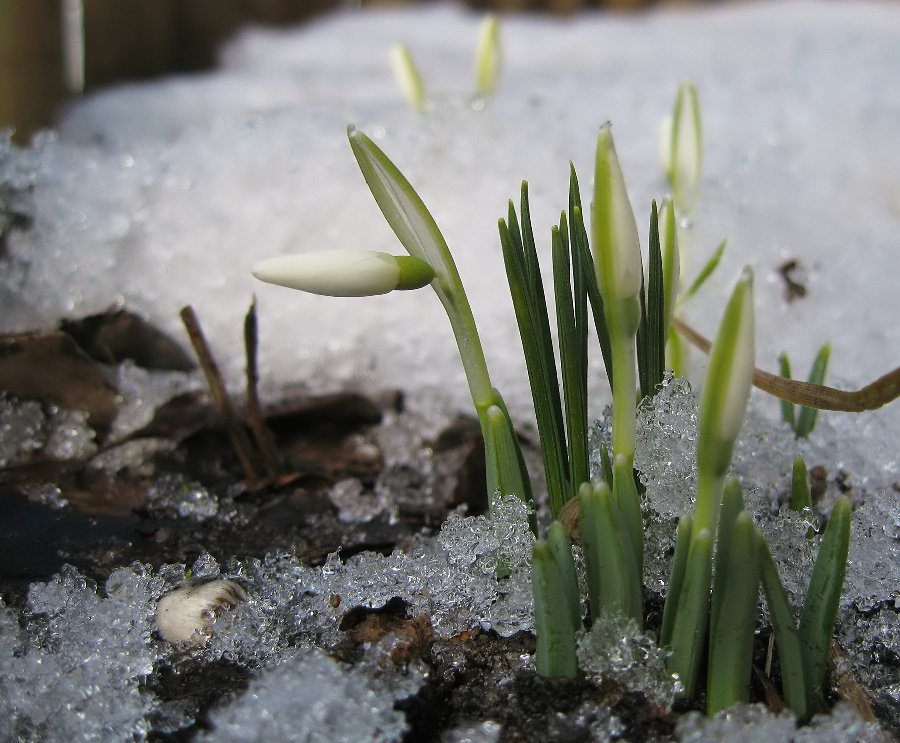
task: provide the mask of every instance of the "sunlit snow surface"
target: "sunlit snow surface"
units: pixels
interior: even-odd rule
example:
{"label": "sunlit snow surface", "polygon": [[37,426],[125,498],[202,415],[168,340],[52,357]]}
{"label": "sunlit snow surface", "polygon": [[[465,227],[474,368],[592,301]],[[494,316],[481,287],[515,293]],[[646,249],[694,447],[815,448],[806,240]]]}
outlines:
{"label": "sunlit snow surface", "polygon": [[[179,307],[193,303],[233,386],[240,384],[242,317],[254,291],[259,301],[262,376],[270,398],[284,383],[302,381],[315,391],[350,385],[403,388],[413,410],[466,409],[466,387],[447,323],[433,294],[421,291],[362,300],[312,297],[254,282],[248,268],[268,255],[333,247],[400,251],[356,168],[343,130],[352,122],[375,138],[416,186],[447,237],[467,286],[494,378],[519,420],[529,416],[529,399],[496,237],[496,221],[527,178],[539,241],[564,206],[570,159],[589,194],[594,139],[600,122],[611,120],[633,202],[642,214],[665,190],[657,155],[657,132],[682,77],[693,77],[700,91],[706,147],[703,199],[691,229],[685,275],[692,277],[722,236],[730,241],[718,275],[683,312],[698,329],[711,336],[732,281],[745,263],[756,269],[757,365],[772,370],[782,349],[802,375],[823,342],[833,343],[831,378],[857,388],[900,363],[900,332],[895,302],[900,226],[900,85],[900,16],[890,4],[779,3],[621,17],[590,15],[564,21],[533,17],[503,19],[504,67],[500,91],[485,106],[471,105],[472,61],[478,18],[451,7],[339,14],[297,31],[250,31],[229,46],[219,72],[102,92],[69,109],[56,132],[22,153],[0,144],[0,232],[18,212],[33,217],[32,229],[11,231],[2,260],[0,331],[39,330],[123,301],[177,336]],[[499,550],[528,555],[523,532],[510,543],[490,524],[453,518],[440,541],[416,543],[408,555],[360,556],[313,571],[282,555],[226,566],[222,573],[248,583],[252,600],[224,618],[209,651],[261,669],[246,695],[212,717],[221,739],[279,736],[260,720],[300,713],[276,693],[297,697],[293,672],[314,675],[330,701],[367,694],[367,715],[327,705],[321,713],[360,721],[346,740],[392,740],[403,734],[391,700],[415,692],[417,673],[373,687],[370,677],[342,674],[314,648],[284,658],[284,637],[309,632],[309,642],[333,642],[337,631],[326,599],[339,582],[347,604],[380,605],[394,594],[432,615],[439,635],[481,624],[509,634],[530,623],[528,567],[499,584],[487,566]],[[173,653],[152,636],[153,601],[184,576],[180,565],[158,572],[123,567],[106,585],[106,598],[74,571],[31,588],[24,629],[9,611],[0,612],[1,704],[6,736],[40,740],[121,739],[184,727],[193,711],[160,704],[141,690],[142,680]],[[857,670],[900,647],[897,615],[888,609],[861,619],[855,612],[898,601],[898,507],[900,408],[854,417],[826,414],[809,442],[798,444],[776,421],[778,406],[756,395],[735,466],[796,601],[801,599],[811,559],[802,521],[766,518],[768,505],[786,493],[793,456],[845,473],[859,500],[840,636],[856,649],[847,662]],[[690,506],[694,402],[675,380],[654,411],[645,411],[639,458],[653,509],[647,583],[662,590],[673,518]],[[433,105],[426,116],[407,108],[390,74],[386,50],[397,40],[407,44],[419,62]],[[685,740],[712,739],[760,724],[758,710],[739,713],[733,726],[702,731],[695,720],[678,729]],[[803,265],[808,296],[788,304],[777,268],[790,258]],[[37,410],[10,409],[46,440],[61,424]],[[859,721],[840,712],[833,733],[816,726],[809,739],[837,739]],[[14,460],[24,449],[0,428],[0,455]],[[592,406],[598,417],[608,400],[598,369]],[[790,720],[772,718],[773,741],[789,735]],[[63,438],[60,447],[85,452],[83,437]],[[487,724],[475,734],[492,741],[497,732]],[[220,568],[208,565],[196,574],[216,578]]]}

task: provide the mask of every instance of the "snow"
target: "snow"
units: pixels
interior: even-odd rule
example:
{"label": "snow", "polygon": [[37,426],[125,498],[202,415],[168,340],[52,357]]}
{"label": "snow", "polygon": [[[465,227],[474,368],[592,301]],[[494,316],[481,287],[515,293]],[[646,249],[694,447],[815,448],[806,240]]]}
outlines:
{"label": "snow", "polygon": [[[895,129],[900,117],[900,13],[883,3],[836,4],[807,0],[613,16],[588,13],[566,20],[511,15],[503,19],[504,68],[498,93],[488,102],[472,102],[472,58],[479,18],[447,4],[388,11],[344,11],[297,30],[247,30],[226,49],[217,72],[110,89],[70,106],[56,130],[21,152],[0,139],[1,332],[52,328],[61,317],[81,317],[124,302],[179,338],[178,309],[193,304],[233,389],[242,387],[241,323],[252,294],[258,295],[263,392],[271,399],[288,383],[300,381],[315,392],[343,387],[402,388],[425,429],[468,405],[465,381],[446,318],[429,290],[363,299],[329,299],[258,284],[248,273],[252,264],[271,255],[336,247],[400,252],[356,168],[343,131],[352,122],[375,139],[412,181],[448,238],[479,324],[493,380],[519,421],[530,417],[530,398],[503,273],[495,222],[527,177],[538,244],[565,205],[569,160],[575,161],[586,194],[597,128],[610,119],[638,220],[666,190],[657,159],[657,130],[682,77],[694,78],[700,93],[706,148],[701,204],[686,232],[689,251],[682,273],[690,279],[723,236],[730,241],[717,277],[683,310],[689,321],[711,336],[734,280],[746,263],[756,270],[757,364],[772,371],[781,350],[789,351],[795,370],[805,370],[824,341],[832,342],[831,378],[856,389],[899,364],[900,336],[895,304],[900,158]],[[338,637],[330,596],[341,595],[344,606],[380,606],[396,595],[430,616],[440,637],[477,625],[508,634],[530,627],[529,538],[513,502],[501,520],[450,518],[439,541],[419,541],[406,552],[332,559],[319,571],[282,554],[220,567],[206,555],[194,568],[194,578],[243,580],[251,598],[218,620],[207,653],[259,670],[246,693],[213,714],[212,740],[280,737],[283,725],[359,717],[347,740],[397,740],[405,726],[392,701],[415,692],[419,672],[375,684],[372,674],[345,672],[312,647],[286,652],[285,638],[299,635],[327,645]],[[106,583],[106,596],[73,569],[31,588],[22,627],[10,608],[0,606],[2,738],[131,740],[168,726],[172,733],[191,723],[192,713],[154,699],[142,683],[173,652],[151,634],[155,601],[185,579],[185,566],[165,565],[159,572],[138,565],[117,569]],[[755,393],[733,468],[787,572],[790,593],[801,597],[810,557],[799,520],[764,518],[764,512],[785,489],[794,455],[833,467],[825,507],[836,497],[835,477],[843,470],[859,498],[839,634],[858,648],[848,662],[859,671],[897,648],[898,553],[899,405],[857,416],[823,414],[810,442],[798,442],[778,423],[775,403]],[[649,586],[662,588],[673,519],[690,505],[696,407],[685,382],[675,380],[654,410],[643,410],[638,463],[645,479],[656,553],[647,556]],[[84,419],[1,399],[0,456],[6,463],[44,446],[74,457],[87,450]],[[792,719],[745,707],[709,722],[686,718],[677,732],[683,740],[743,739],[800,740]],[[140,426],[165,396],[194,388],[196,378],[155,376],[124,367],[120,379],[130,415],[115,424],[123,434]],[[410,110],[391,76],[387,50],[399,41],[414,53],[431,98],[427,115]],[[218,508],[213,496],[189,482],[158,483],[158,507],[206,519]],[[841,707],[800,734],[810,740],[877,739],[851,711]],[[808,296],[788,304],[777,267],[796,258],[806,273]],[[314,675],[330,702],[318,710],[302,710],[300,674]],[[497,727],[487,722],[456,731],[456,739],[496,740]],[[598,417],[608,397],[596,359],[592,403]],[[385,445],[388,460],[428,468],[429,462]],[[331,493],[349,517],[352,482]],[[494,574],[498,559],[512,571],[504,580]],[[10,435],[16,417],[31,437]],[[378,496],[389,510],[388,482]]]}

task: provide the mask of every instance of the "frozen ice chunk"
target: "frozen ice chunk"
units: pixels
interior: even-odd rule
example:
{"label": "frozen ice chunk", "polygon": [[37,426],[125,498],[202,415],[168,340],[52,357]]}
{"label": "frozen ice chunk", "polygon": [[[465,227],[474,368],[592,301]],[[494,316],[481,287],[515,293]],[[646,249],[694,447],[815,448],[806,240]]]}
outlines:
{"label": "frozen ice chunk", "polygon": [[886,490],[873,493],[854,512],[851,527],[851,542],[844,597],[855,604],[862,611],[867,611],[882,601],[900,602],[900,502],[895,491]]}
{"label": "frozen ice chunk", "polygon": [[49,582],[30,586],[27,608],[28,623],[24,633],[18,633],[7,612],[3,614],[0,630],[4,655],[0,670],[0,707],[4,707],[1,718],[18,739],[52,741],[91,740],[128,741],[145,737],[150,727],[147,716],[153,706],[152,697],[142,694],[141,685],[152,671],[156,657],[151,641],[154,578],[142,569],[115,571],[108,582],[109,598],[100,598],[94,585],[69,566]]}
{"label": "frozen ice chunk", "polygon": [[394,709],[394,698],[376,686],[370,679],[353,669],[343,668],[319,651],[313,651],[288,659],[273,669],[264,671],[251,681],[248,690],[231,704],[210,714],[212,731],[199,739],[207,741],[289,740],[307,743],[387,743],[400,739],[407,728],[403,714]]}
{"label": "frozen ice chunk", "polygon": [[114,422],[111,437],[115,439],[123,438],[149,424],[152,420],[157,408],[178,395],[202,389],[202,383],[197,373],[174,371],[147,370],[136,365],[131,361],[125,361],[116,368],[115,385],[123,399],[117,416]]}
{"label": "frozen ice chunk", "polygon": [[596,618],[590,630],[580,636],[577,646],[577,654],[580,668],[587,673],[614,680],[631,691],[644,693],[650,703],[660,707],[669,708],[677,695],[683,692],[683,687],[678,677],[666,669],[667,653],[659,648],[651,638],[640,632],[636,622],[632,619],[609,613]]}
{"label": "frozen ice chunk", "polygon": [[219,508],[218,498],[198,483],[189,480],[179,474],[164,473],[160,476],[147,492],[147,505],[151,510],[171,518],[180,517],[203,521],[215,516]]}
{"label": "frozen ice chunk", "polygon": [[638,409],[635,466],[646,489],[645,500],[648,506],[663,516],[680,516],[692,509],[696,480],[695,472],[698,413],[698,403],[689,383],[683,378],[673,379],[670,374],[664,380],[662,389],[653,397],[642,401]]}
{"label": "frozen ice chunk", "polygon": [[845,743],[850,740],[859,743],[888,743],[890,736],[876,723],[866,723],[851,707],[840,701],[829,713],[815,715],[808,726],[797,727],[796,719],[787,710],[773,716],[762,704],[737,704],[708,719],[695,712],[685,715],[676,726],[676,734],[681,743],[715,743],[726,740],[730,743],[756,743],[761,740],[770,743]]}
{"label": "frozen ice chunk", "polygon": [[34,400],[20,400],[5,394],[0,394],[0,464],[6,465],[19,463],[27,460],[29,456],[38,452],[47,457],[60,460],[84,458],[95,453],[94,432],[87,423],[87,416],[82,412],[65,410],[51,405],[46,408]]}

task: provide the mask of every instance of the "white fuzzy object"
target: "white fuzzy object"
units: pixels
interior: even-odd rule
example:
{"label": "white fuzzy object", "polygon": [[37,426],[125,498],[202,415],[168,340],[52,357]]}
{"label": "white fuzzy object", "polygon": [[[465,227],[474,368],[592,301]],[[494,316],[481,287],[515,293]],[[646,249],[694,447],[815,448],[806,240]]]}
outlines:
{"label": "white fuzzy object", "polygon": [[247,597],[245,589],[235,582],[226,580],[217,580],[197,585],[186,585],[172,591],[161,598],[157,604],[156,615],[157,628],[162,638],[173,645],[186,645],[205,646],[212,633],[212,626],[215,620],[223,611],[232,609]]}

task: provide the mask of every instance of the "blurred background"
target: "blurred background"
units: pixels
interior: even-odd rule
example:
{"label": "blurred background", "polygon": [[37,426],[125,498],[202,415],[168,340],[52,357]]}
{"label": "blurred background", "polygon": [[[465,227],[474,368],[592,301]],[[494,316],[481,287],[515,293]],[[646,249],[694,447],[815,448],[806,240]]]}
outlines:
{"label": "blurred background", "polygon": [[[52,125],[57,108],[69,97],[120,81],[137,80],[171,73],[200,70],[215,66],[219,45],[246,24],[293,25],[341,8],[402,5],[404,0],[366,0],[362,3],[345,0],[0,0],[0,130],[13,130],[13,140],[25,145],[36,130]],[[566,15],[596,7],[629,13],[660,4],[660,0],[467,0],[467,6],[480,10],[543,12]],[[691,0],[673,0],[686,5]]]}

